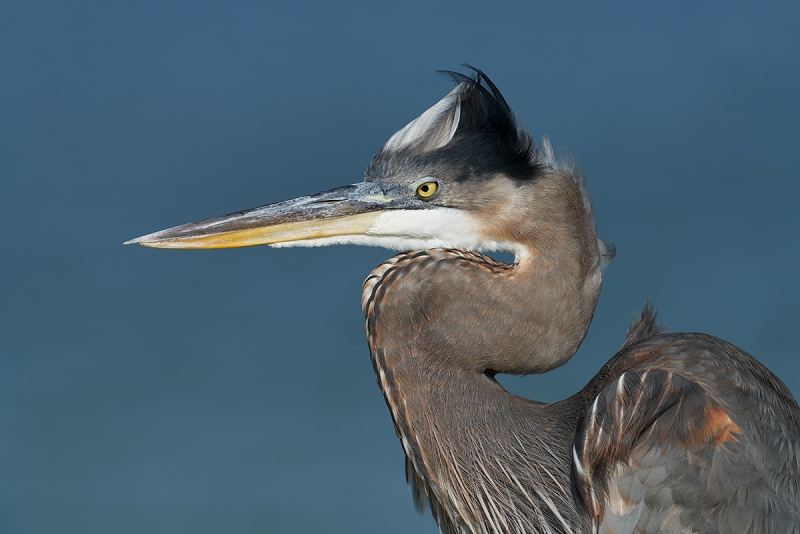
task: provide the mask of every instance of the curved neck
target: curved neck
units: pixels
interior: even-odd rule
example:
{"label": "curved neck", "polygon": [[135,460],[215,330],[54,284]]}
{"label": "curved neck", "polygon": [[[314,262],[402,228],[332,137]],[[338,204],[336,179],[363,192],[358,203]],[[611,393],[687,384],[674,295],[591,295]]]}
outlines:
{"label": "curved neck", "polygon": [[362,297],[373,364],[407,457],[407,473],[420,503],[426,496],[443,532],[482,532],[581,531],[570,493],[571,445],[582,404],[581,395],[549,406],[509,394],[493,379],[495,373],[543,373],[564,363],[574,354],[586,334],[600,291],[600,254],[588,203],[576,178],[531,181],[525,193],[529,210],[509,207],[518,217],[496,212],[496,218],[485,215],[482,220],[515,221],[501,228],[491,228],[498,240],[516,243],[520,252],[514,265],[501,264],[477,252],[437,249],[400,254],[375,269],[365,283]]}
{"label": "curved neck", "polygon": [[[486,533],[579,532],[583,526],[578,522],[571,495],[570,470],[572,438],[580,410],[578,404],[568,403],[543,405],[511,395],[487,375],[473,376],[457,373],[444,377],[422,373],[415,375],[385,377],[382,386],[406,455],[407,475],[419,504],[426,500],[443,532]],[[509,421],[499,429],[497,422]]]}
{"label": "curved neck", "polygon": [[492,378],[495,372],[514,373],[544,372],[571,357],[586,332],[596,300],[596,290],[584,295],[586,283],[553,283],[557,268],[543,269],[538,255],[512,266],[500,264],[480,254],[463,251],[437,249],[398,255],[375,270],[365,283],[362,303],[367,317],[367,331],[375,371],[407,457],[407,473],[420,503],[427,498],[443,532],[483,532],[487,524],[490,532],[519,532],[544,531],[568,532],[581,530],[575,522],[569,479],[572,441],[580,406],[572,401],[547,406],[509,394]]}

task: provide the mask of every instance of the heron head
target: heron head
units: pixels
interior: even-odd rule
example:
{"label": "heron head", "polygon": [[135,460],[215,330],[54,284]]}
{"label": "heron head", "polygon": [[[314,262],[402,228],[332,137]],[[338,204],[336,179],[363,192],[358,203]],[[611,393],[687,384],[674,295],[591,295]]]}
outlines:
{"label": "heron head", "polygon": [[[404,250],[444,247],[487,251],[504,250],[520,255],[528,253],[522,241],[538,211],[543,219],[551,218],[544,206],[535,206],[537,198],[547,199],[546,181],[559,173],[548,143],[539,148],[518,125],[510,108],[494,84],[477,68],[471,76],[448,72],[457,84],[450,93],[391,137],[373,158],[362,182],[290,200],[179,226],[140,237],[127,242],[160,248],[224,248],[266,244],[276,247],[357,244]],[[593,220],[580,182],[572,185],[586,210],[593,233]]]}

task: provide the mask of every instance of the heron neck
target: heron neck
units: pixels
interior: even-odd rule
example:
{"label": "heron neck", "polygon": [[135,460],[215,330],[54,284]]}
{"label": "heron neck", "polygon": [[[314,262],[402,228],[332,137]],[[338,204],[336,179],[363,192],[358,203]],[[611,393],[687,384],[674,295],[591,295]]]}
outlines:
{"label": "heron neck", "polygon": [[375,269],[365,283],[362,298],[371,345],[391,347],[392,358],[416,360],[425,359],[427,368],[462,369],[472,374],[493,373],[529,374],[545,372],[561,365],[574,355],[588,330],[600,290],[599,267],[587,273],[563,258],[548,257],[542,253],[530,254],[524,263],[505,265],[478,253],[458,250],[434,249],[401,254]]}
{"label": "heron neck", "polygon": [[449,520],[467,532],[483,532],[481,525],[495,525],[495,532],[576,531],[569,479],[570,450],[579,407],[570,401],[549,406],[509,394],[492,377],[497,372],[525,374],[546,371],[566,361],[575,352],[587,329],[600,287],[586,291],[585,280],[565,279],[563,274],[570,266],[556,266],[553,259],[534,255],[528,264],[504,265],[479,254],[465,251],[436,249],[399,255],[377,268],[365,282],[362,302],[367,320],[367,333],[376,374],[407,456],[409,479],[418,489],[419,498],[427,497],[440,526]]}
{"label": "heron neck", "polygon": [[569,480],[572,441],[581,406],[572,399],[551,405],[528,400],[508,393],[491,376],[429,366],[427,360],[412,352],[410,358],[392,357],[396,352],[387,346],[376,346],[372,357],[378,378],[406,456],[407,476],[419,505],[426,501],[443,532],[479,533],[580,532],[582,527],[577,521]]}

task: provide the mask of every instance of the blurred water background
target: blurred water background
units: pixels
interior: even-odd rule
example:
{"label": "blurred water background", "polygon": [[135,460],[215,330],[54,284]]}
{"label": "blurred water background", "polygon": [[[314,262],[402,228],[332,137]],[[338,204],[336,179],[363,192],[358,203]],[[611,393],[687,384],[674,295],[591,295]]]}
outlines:
{"label": "blurred water background", "polygon": [[437,532],[431,518],[415,515],[404,480],[402,453],[370,366],[359,305],[361,281],[390,252],[355,248],[174,252],[121,246],[123,241],[157,229],[359,181],[371,156],[390,135],[450,91],[452,82],[434,72],[469,62],[487,71],[533,136],[549,135],[554,145],[568,147],[586,173],[601,236],[618,246],[588,338],[574,360],[546,377],[502,379],[512,390],[540,400],[559,400],[580,388],[618,348],[631,315],[650,297],[671,330],[708,332],[737,344],[761,359],[799,395],[800,259],[800,45],[798,4],[790,2],[550,3],[420,2],[77,2],[5,1],[0,8],[0,401],[0,531],[16,533]]}

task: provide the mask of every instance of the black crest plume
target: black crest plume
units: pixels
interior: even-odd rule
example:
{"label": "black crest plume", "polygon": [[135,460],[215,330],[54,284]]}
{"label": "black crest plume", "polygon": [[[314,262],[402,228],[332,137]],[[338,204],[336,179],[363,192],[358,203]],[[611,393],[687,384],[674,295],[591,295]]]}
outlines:
{"label": "black crest plume", "polygon": [[480,69],[464,65],[473,71],[471,75],[450,71],[440,71],[452,78],[457,85],[454,90],[416,119],[392,136],[372,163],[378,167],[410,158],[418,162],[444,161],[450,169],[459,170],[459,179],[490,176],[499,172],[515,179],[526,179],[537,176],[548,163],[542,160],[529,134],[520,128],[511,109],[495,84]]}
{"label": "black crest plume", "polygon": [[469,151],[473,153],[473,158],[481,157],[485,160],[480,165],[482,172],[489,170],[502,171],[510,177],[519,178],[529,178],[539,173],[543,165],[539,157],[538,151],[529,134],[519,127],[513,112],[497,87],[483,71],[465,63],[465,67],[473,71],[473,76],[451,71],[439,71],[449,76],[458,84],[459,89],[460,121],[451,141],[453,151],[463,144],[463,148],[459,152]]}

